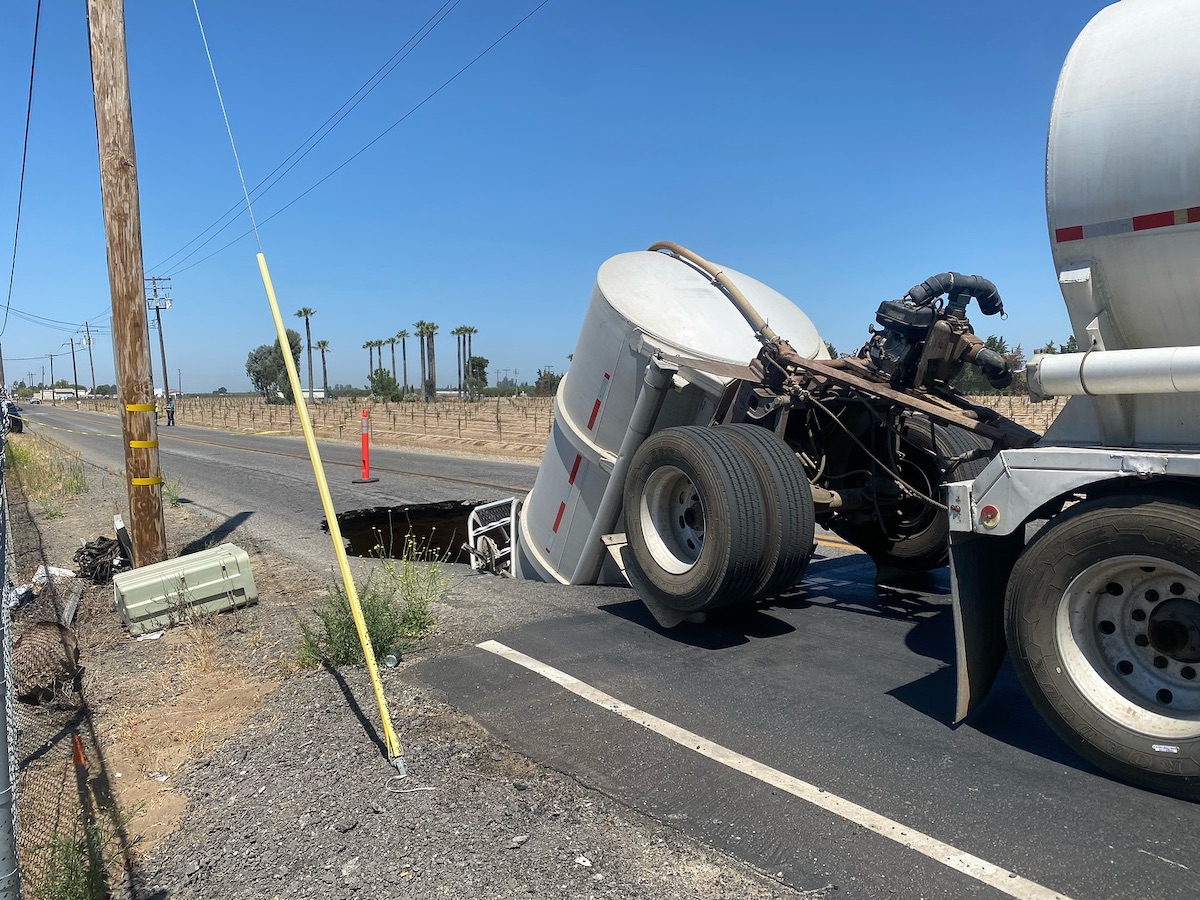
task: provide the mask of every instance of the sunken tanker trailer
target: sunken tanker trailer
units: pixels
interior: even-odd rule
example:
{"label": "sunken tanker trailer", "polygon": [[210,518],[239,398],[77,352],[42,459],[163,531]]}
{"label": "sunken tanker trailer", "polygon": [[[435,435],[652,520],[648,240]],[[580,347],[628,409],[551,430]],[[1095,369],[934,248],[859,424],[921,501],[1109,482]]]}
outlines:
{"label": "sunken tanker trailer", "polygon": [[854,358],[830,359],[812,321],[785,297],[756,280],[668,242],[611,258],[600,267],[570,368],[555,398],[555,420],[534,486],[527,498],[482,506],[472,514],[469,543],[475,565],[520,578],[567,584],[629,584],[663,626],[775,597],[800,582],[814,547],[814,525],[829,529],[871,555],[883,579],[951,564],[958,681],[956,720],[963,720],[985,697],[1007,653],[1038,711],[1079,754],[1122,780],[1181,797],[1200,800],[1200,403],[1200,107],[1200,6],[1187,0],[1124,0],[1099,12],[1077,39],[1062,70],[1051,116],[1047,161],[1047,206],[1054,263],[1075,334],[1086,337],[1086,353],[1033,357],[1027,375],[1033,398],[1071,397],[1043,438],[960,395],[950,384],[965,365],[977,366],[996,387],[1010,383],[1008,364],[975,336],[967,314],[1004,312],[999,292],[987,279],[944,272],[879,305],[870,339]]}

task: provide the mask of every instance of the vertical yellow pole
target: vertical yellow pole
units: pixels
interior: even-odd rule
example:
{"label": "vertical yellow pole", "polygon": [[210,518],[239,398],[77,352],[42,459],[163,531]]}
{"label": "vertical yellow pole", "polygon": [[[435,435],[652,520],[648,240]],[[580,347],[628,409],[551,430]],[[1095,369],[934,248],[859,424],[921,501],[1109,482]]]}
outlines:
{"label": "vertical yellow pole", "polygon": [[277,333],[293,397],[293,402],[298,412],[335,554],[379,709],[389,760],[403,778],[407,773],[403,750],[393,729],[376,661],[373,653],[343,541],[307,408],[304,402],[299,378],[291,353],[285,325],[280,312],[264,254],[260,252],[256,257]]}

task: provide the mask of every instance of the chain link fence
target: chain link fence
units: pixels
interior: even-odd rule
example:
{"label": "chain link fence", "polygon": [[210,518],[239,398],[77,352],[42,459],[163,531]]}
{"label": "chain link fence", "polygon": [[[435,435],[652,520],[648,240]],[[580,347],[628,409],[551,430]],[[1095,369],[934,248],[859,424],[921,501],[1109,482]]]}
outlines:
{"label": "chain link fence", "polygon": [[[3,672],[6,727],[4,745],[7,783],[0,786],[0,898],[114,897],[107,885],[128,869],[128,844],[112,798],[78,663],[78,649],[71,625],[83,588],[80,580],[55,573],[44,553],[12,455],[19,449],[6,432],[0,436],[0,530],[3,534],[2,574]],[[26,536],[17,552],[17,530]]]}

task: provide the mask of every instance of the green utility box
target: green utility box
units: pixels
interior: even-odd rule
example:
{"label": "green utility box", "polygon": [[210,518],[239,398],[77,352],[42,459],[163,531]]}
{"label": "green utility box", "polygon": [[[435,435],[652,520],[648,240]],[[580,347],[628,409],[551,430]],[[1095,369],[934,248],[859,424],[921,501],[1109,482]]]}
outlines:
{"label": "green utility box", "polygon": [[247,553],[233,544],[227,543],[211,549],[118,574],[113,577],[116,606],[129,632],[135,636],[175,625],[196,614],[211,614],[255,603],[258,596]]}

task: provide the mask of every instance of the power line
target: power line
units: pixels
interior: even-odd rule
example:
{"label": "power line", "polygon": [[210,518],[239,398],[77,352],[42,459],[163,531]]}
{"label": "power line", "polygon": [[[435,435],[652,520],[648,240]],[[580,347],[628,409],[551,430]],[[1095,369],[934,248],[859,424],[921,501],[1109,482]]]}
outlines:
{"label": "power line", "polygon": [[0,337],[4,334],[7,324],[14,284],[23,196],[23,192],[28,150],[38,39],[40,28],[40,16],[41,0],[39,0],[36,7],[28,93],[24,132],[22,157],[20,173],[11,267],[3,322],[0,326]]}
{"label": "power line", "polygon": [[[386,77],[418,47],[462,0],[446,0],[388,60],[382,65],[336,110],[295,149],[251,190],[254,200],[265,194],[297,165],[339,124],[379,86]],[[160,269],[218,225],[217,230],[188,254],[177,261],[182,264],[238,219],[245,205],[239,200],[196,236],[152,268]],[[278,172],[279,176],[271,180]]]}
{"label": "power line", "polygon": [[[551,1],[541,0],[541,2],[459,70],[374,138],[312,185],[258,224],[265,224],[295,204],[352,162],[402,123],[457,79]],[[211,253],[187,266],[172,270],[172,275],[178,274],[194,267],[217,255],[255,232],[251,228]]]}

